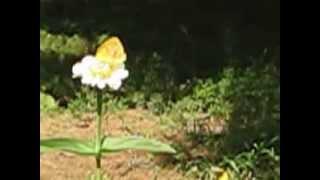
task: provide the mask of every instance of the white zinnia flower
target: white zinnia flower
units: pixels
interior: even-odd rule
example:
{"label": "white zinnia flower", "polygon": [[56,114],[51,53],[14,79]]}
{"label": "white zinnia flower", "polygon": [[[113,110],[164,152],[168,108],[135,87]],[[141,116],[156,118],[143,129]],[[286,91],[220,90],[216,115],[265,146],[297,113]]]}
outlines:
{"label": "white zinnia flower", "polygon": [[114,90],[118,90],[121,86],[123,80],[128,77],[129,73],[128,72],[125,68],[123,64],[114,69],[108,64],[104,62],[99,60],[96,57],[89,55],[83,58],[81,62],[75,64],[72,69],[73,74],[73,78],[81,78],[81,83],[84,84],[88,85],[92,87],[97,87],[100,89],[106,88],[106,84],[107,85]]}

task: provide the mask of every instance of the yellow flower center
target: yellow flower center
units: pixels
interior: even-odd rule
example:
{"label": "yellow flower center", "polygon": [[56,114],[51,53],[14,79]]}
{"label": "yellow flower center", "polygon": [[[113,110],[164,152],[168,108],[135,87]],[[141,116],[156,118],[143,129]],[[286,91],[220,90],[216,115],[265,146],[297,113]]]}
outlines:
{"label": "yellow flower center", "polygon": [[90,71],[94,77],[98,77],[104,79],[108,78],[112,75],[112,71],[109,67],[105,66],[106,67],[92,68],[91,67]]}

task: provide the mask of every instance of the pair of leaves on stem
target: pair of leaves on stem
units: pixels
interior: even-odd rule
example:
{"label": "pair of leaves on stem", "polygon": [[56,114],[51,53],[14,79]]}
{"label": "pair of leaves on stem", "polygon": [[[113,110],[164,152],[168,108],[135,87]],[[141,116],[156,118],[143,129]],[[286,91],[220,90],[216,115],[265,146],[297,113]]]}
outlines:
{"label": "pair of leaves on stem", "polygon": [[[107,153],[118,152],[126,150],[140,150],[149,152],[154,153],[175,153],[174,149],[168,145],[155,140],[138,137],[134,137],[107,137],[103,138],[101,149],[101,153]],[[64,151],[73,153],[81,155],[92,156],[98,155],[95,148],[95,143],[91,141],[80,140],[68,138],[57,138],[53,139],[48,139],[40,140],[40,153],[43,153],[51,151]]]}

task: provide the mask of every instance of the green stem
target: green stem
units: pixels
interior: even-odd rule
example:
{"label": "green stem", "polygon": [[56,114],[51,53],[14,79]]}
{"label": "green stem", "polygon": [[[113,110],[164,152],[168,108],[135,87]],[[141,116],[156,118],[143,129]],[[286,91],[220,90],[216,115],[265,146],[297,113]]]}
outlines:
{"label": "green stem", "polygon": [[103,176],[102,175],[101,169],[97,169],[95,180],[103,180]]}
{"label": "green stem", "polygon": [[97,120],[96,143],[96,153],[97,151],[96,160],[96,166],[99,171],[101,167],[101,134],[101,130],[102,112],[102,92],[101,90],[97,90]]}

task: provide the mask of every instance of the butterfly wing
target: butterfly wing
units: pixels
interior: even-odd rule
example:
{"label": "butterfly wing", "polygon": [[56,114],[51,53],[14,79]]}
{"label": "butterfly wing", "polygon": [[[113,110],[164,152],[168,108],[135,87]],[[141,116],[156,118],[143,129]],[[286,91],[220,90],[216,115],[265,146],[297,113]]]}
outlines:
{"label": "butterfly wing", "polygon": [[123,46],[119,38],[117,37],[112,37],[108,39],[99,46],[96,52],[96,58],[104,62],[109,64],[111,66],[117,66],[122,65],[125,61],[127,57]]}

